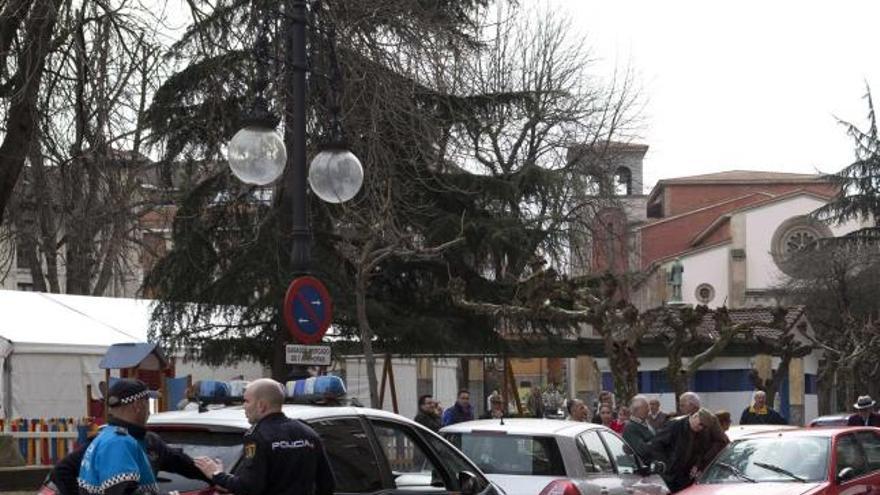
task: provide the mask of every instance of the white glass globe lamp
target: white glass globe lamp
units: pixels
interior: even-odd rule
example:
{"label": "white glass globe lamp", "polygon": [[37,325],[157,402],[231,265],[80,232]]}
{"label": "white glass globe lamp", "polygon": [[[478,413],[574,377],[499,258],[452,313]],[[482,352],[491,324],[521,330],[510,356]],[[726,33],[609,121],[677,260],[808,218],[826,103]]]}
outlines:
{"label": "white glass globe lamp", "polygon": [[340,147],[330,147],[321,151],[315,156],[310,165],[308,178],[311,189],[321,200],[331,203],[342,203],[351,199],[356,195],[362,186],[364,175],[363,168],[360,161],[352,152]]}

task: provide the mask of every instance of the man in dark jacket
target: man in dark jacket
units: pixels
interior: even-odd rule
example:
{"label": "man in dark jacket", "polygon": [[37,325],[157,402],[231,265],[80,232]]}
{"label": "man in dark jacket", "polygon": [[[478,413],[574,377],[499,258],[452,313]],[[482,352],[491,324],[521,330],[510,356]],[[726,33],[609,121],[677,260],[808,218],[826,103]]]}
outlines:
{"label": "man in dark jacket", "polygon": [[439,416],[436,413],[436,404],[431,395],[427,394],[419,397],[418,404],[419,411],[413,420],[416,422],[435,432],[439,431],[441,424]]}
{"label": "man in dark jacket", "polygon": [[466,389],[461,389],[458,393],[457,401],[443,413],[442,420],[442,425],[447,426],[461,422],[470,421],[474,419],[473,411],[469,401],[469,391]]}
{"label": "man in dark jacket", "polygon": [[754,393],[752,405],[744,410],[741,416],[739,425],[758,424],[777,424],[784,425],[788,423],[780,414],[768,406],[766,402],[766,392],[758,390]]}
{"label": "man in dark jacket", "polygon": [[860,396],[857,401],[853,406],[856,411],[856,413],[850,416],[847,424],[850,426],[869,426],[880,427],[880,415],[873,412],[876,402],[868,395]]}
{"label": "man in dark jacket", "polygon": [[204,457],[195,458],[196,466],[217,485],[230,492],[241,495],[333,495],[335,485],[333,474],[321,440],[315,432],[303,422],[286,417],[282,411],[285,393],[282,385],[272,379],[264,378],[250,383],[244,393],[244,408],[247,419],[253,425],[244,435],[244,455],[233,473],[226,473],[220,461]]}
{"label": "man in dark jacket", "polygon": [[713,414],[704,408],[694,413],[671,420],[651,441],[652,459],[663,461],[666,465],[666,472],[662,475],[672,493],[677,492],[689,486],[715,456],[726,444],[722,438],[715,438],[713,432],[716,421]]}
{"label": "man in dark jacket", "polygon": [[637,395],[631,400],[630,407],[630,420],[625,423],[622,436],[640,458],[648,465],[653,459],[650,444],[655,435],[655,431],[647,422],[649,411],[649,405],[647,399],[641,395]]}

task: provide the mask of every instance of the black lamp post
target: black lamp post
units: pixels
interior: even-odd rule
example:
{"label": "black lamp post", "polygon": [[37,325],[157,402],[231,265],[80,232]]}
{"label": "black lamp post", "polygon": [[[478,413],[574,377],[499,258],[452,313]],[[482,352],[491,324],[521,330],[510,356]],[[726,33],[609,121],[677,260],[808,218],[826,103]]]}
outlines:
{"label": "black lamp post", "polygon": [[283,143],[275,130],[278,121],[270,113],[263,93],[268,83],[265,65],[268,58],[267,23],[266,15],[256,21],[260,23],[255,48],[257,72],[254,84],[255,95],[253,107],[244,118],[244,126],[229,143],[229,160],[233,173],[245,182],[261,185],[269,184],[281,175],[285,165],[290,169],[284,177],[284,196],[281,203],[284,213],[291,212],[290,222],[282,222],[284,226],[290,225],[292,240],[291,260],[294,273],[305,274],[309,270],[311,236],[308,219],[307,191],[309,184],[316,195],[326,202],[341,203],[354,197],[362,185],[363,171],[360,161],[349,151],[336,144],[321,151],[307,168],[306,158],[306,115],[307,95],[306,76],[309,69],[307,59],[306,32],[308,21],[308,6],[306,0],[287,0],[284,4],[283,20],[284,51],[283,78],[284,139]]}
{"label": "black lamp post", "polygon": [[[244,118],[244,128],[237,133],[229,143],[228,160],[233,173],[244,182],[266,186],[283,174],[285,166],[283,194],[280,200],[280,225],[286,235],[290,234],[292,241],[290,257],[293,276],[308,275],[311,258],[311,233],[309,225],[307,193],[309,185],[315,194],[324,201],[339,203],[349,200],[357,194],[363,182],[363,171],[360,161],[350,152],[336,145],[323,150],[315,158],[309,168],[306,161],[306,117],[307,94],[306,77],[309,70],[307,58],[306,33],[308,22],[308,6],[306,0],[286,0],[283,4],[282,34],[284,41],[284,54],[282,84],[284,135],[283,141],[276,131],[278,120],[269,110],[264,92],[268,84],[266,64],[269,59],[268,29],[271,16],[255,14],[258,25],[257,39],[254,48],[257,70],[253,85],[254,93],[253,105]],[[280,334],[275,338],[276,344],[273,372],[280,380],[284,361],[286,339]],[[295,365],[290,376],[307,376],[303,366]],[[332,115],[334,134],[341,135],[338,115]]]}

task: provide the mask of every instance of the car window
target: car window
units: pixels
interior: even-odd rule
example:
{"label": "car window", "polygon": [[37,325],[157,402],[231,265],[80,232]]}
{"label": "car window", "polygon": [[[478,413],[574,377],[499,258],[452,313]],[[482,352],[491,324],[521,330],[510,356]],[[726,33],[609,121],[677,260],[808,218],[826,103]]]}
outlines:
{"label": "car window", "polygon": [[837,463],[835,473],[840,473],[840,471],[848,467],[854,470],[854,477],[858,477],[869,471],[865,454],[855,436],[850,434],[840,436],[836,444]]}
{"label": "car window", "polygon": [[865,454],[868,472],[872,472],[880,470],[880,436],[878,433],[870,431],[860,431],[855,433],[855,436]]}
{"label": "car window", "polygon": [[584,433],[579,436],[579,447],[582,451],[582,457],[584,457],[585,466],[589,466],[588,472],[601,473],[614,473],[614,468],[612,462],[603,443],[595,431],[590,431]]}
{"label": "car window", "polygon": [[[181,431],[183,430],[165,431],[156,431],[170,448],[179,449],[191,457],[197,457],[206,456],[220,459],[227,471],[231,471],[242,455],[243,433],[237,432]],[[176,491],[184,492],[191,491],[197,491],[208,487],[207,483],[199,480],[192,480],[177,474],[160,471],[157,476],[160,492],[165,493]]]}
{"label": "car window", "polygon": [[460,490],[458,483],[458,477],[460,472],[467,471],[473,473],[480,480],[480,488],[476,491],[481,491],[488,485],[488,481],[484,478],[477,468],[470,463],[462,454],[451,447],[444,441],[434,434],[424,433],[422,437],[438,455],[440,461],[448,472],[452,472],[452,479],[450,480],[454,490]]}
{"label": "car window", "polygon": [[609,432],[600,432],[601,436],[605,443],[611,456],[613,459],[619,474],[634,474],[638,468],[638,463],[630,448],[617,436]]}
{"label": "car window", "polygon": [[778,435],[773,437],[742,439],[729,444],[706,470],[700,480],[702,484],[739,483],[743,481],[742,475],[760,482],[798,482],[802,481],[817,482],[827,479],[828,466],[829,438],[823,437]]}
{"label": "car window", "polygon": [[410,490],[422,492],[429,491],[435,491],[442,492],[446,490],[446,477],[430,456],[426,454],[414,431],[410,428],[397,423],[378,421],[371,421],[374,432],[389,464],[396,488],[400,490]]}
{"label": "car window", "polygon": [[334,418],[314,421],[309,421],[310,426],[318,433],[321,438],[328,456],[334,475],[336,483],[336,491],[347,493],[362,493],[375,491],[382,488],[381,473],[377,457],[360,420],[356,418]]}
{"label": "car window", "polygon": [[491,432],[473,432],[469,433],[455,433],[447,434],[447,438],[455,445],[485,473],[494,474],[556,476],[565,476],[565,467],[555,438],[543,436],[513,435]]}

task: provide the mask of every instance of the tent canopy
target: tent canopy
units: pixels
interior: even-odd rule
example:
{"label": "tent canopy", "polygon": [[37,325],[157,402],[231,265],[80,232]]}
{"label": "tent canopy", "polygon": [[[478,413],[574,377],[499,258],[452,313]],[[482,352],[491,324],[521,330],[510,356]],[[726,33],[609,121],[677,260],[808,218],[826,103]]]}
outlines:
{"label": "tent canopy", "polygon": [[0,315],[0,336],[16,344],[23,343],[80,346],[108,346],[121,342],[146,342],[152,301],[148,300],[81,296],[4,290],[0,290]]}
{"label": "tent canopy", "polygon": [[155,343],[120,343],[111,345],[99,364],[100,369],[119,369],[139,367],[150,370],[160,370],[167,367],[167,361],[161,351]]}

